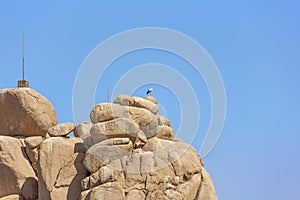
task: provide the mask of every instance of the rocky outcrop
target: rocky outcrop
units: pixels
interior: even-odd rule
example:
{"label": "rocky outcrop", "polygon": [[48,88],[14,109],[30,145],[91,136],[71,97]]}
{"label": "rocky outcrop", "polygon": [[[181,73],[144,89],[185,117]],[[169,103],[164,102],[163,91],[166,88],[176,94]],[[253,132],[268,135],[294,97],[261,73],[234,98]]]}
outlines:
{"label": "rocky outcrop", "polygon": [[[11,136],[0,136],[0,199],[6,199],[73,200],[80,199],[84,200],[121,199],[128,200],[143,199],[147,200],[166,199],[181,199],[216,200],[217,198],[213,184],[203,165],[202,161],[194,148],[175,137],[174,130],[170,127],[171,123],[166,117],[157,114],[158,109],[156,99],[150,96],[144,98],[121,95],[112,103],[99,103],[92,110],[90,116],[92,122],[84,122],[76,126],[72,123],[52,124],[48,126],[46,132],[40,135],[28,132],[27,137]],[[33,125],[20,125],[18,129],[26,127],[35,127],[36,121],[24,121]],[[31,107],[36,108],[44,106],[43,101],[36,101]],[[10,113],[18,113],[19,106]],[[39,110],[36,115],[32,109],[32,116],[39,116]],[[17,100],[9,100],[17,103],[19,97],[14,95]],[[18,130],[8,127],[3,127],[7,130]],[[73,130],[75,137],[68,136]],[[15,121],[22,121],[22,119],[15,119]]]}
{"label": "rocky outcrop", "polygon": [[[95,106],[90,113],[91,120],[94,124],[90,130],[93,144],[87,151],[83,162],[86,168],[91,174],[80,183],[84,191],[80,194],[82,199],[104,199],[109,195],[115,199],[156,199],[217,199],[213,185],[204,168],[201,159],[193,147],[180,140],[174,138],[174,130],[170,127],[171,123],[166,117],[160,115],[156,115],[157,111],[154,109],[156,105],[156,101],[154,97],[148,97],[142,100],[138,97],[133,97],[125,95],[121,95],[112,103],[102,103]],[[141,132],[147,138],[139,137]]]}
{"label": "rocky outcrop", "polygon": [[26,154],[24,140],[23,138],[17,138],[6,136],[0,136],[0,175],[1,179],[0,184],[0,198],[5,196],[14,195],[12,194],[20,195],[22,198],[35,200],[38,194],[37,187],[38,183],[36,174],[31,166],[27,155]]}
{"label": "rocky outcrop", "polygon": [[83,160],[86,149],[82,143],[82,140],[79,138],[72,138],[53,137],[46,139],[41,143],[39,148],[38,167],[38,175],[39,185],[38,190],[39,194],[39,198],[44,200],[51,199],[78,199],[80,195],[81,189],[81,180],[86,177],[87,173],[86,169],[83,166]]}
{"label": "rocky outcrop", "polygon": [[57,120],[56,113],[51,103],[43,96],[32,89],[28,88],[20,88],[16,89],[8,89],[0,90],[0,135],[15,136],[45,136],[49,128],[57,124]]}

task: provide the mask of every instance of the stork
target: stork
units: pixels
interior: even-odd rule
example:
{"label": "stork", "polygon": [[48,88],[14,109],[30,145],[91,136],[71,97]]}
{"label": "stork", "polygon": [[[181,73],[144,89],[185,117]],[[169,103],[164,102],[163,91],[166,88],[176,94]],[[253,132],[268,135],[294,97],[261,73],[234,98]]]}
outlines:
{"label": "stork", "polygon": [[148,89],[146,93],[148,95],[152,92],[154,88],[152,87]]}

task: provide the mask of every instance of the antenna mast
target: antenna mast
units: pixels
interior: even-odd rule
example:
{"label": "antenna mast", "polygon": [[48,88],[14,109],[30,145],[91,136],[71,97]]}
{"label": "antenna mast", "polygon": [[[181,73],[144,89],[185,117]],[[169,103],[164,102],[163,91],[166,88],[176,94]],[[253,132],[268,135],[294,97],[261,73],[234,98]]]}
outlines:
{"label": "antenna mast", "polygon": [[22,45],[22,80],[26,80],[24,78],[24,34],[23,32]]}
{"label": "antenna mast", "polygon": [[24,65],[24,34],[23,32],[22,43],[22,80],[19,80],[18,83],[18,88],[28,88],[29,86],[29,82],[25,80],[24,75],[24,70],[25,72]]}

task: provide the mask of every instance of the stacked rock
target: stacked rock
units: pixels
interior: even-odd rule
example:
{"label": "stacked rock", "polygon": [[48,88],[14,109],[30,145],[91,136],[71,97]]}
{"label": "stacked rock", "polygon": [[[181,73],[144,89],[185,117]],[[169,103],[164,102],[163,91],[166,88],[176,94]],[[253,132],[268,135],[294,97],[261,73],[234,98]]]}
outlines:
{"label": "stacked rock", "polygon": [[4,89],[0,90],[0,181],[0,199],[7,200],[21,199],[29,200],[44,199],[42,200],[59,199],[79,199],[81,191],[80,181],[89,174],[82,164],[86,149],[83,144],[81,138],[67,137],[74,129],[74,123],[67,123],[57,124],[57,118],[56,113],[50,101],[34,90],[29,88],[18,88],[16,89]]}
{"label": "stacked rock", "polygon": [[[101,103],[95,106],[90,114],[91,122],[84,122],[76,126],[69,122],[58,124],[56,113],[52,105],[44,96],[29,88],[0,89],[0,200],[52,200],[71,200],[78,199],[87,200],[110,199],[126,199],[130,200],[141,199],[196,199],[200,200],[209,199],[213,200],[217,199],[213,184],[208,174],[203,167],[201,159],[195,150],[189,145],[178,139],[174,138],[174,133],[169,120],[165,117],[157,114],[158,110],[156,99],[150,96],[144,98],[121,95],[112,103]],[[72,131],[75,137],[69,136]]]}
{"label": "stacked rock", "polygon": [[157,102],[155,98],[150,96],[144,98],[133,96],[121,95],[112,103],[101,103],[96,105],[92,110],[90,114],[90,118],[93,124],[81,124],[80,127],[89,127],[90,135],[86,132],[80,131],[86,141],[89,137],[88,148],[85,154],[84,165],[91,175],[82,180],[81,184],[83,191],[80,198],[84,200],[117,199],[126,199],[130,200],[141,199],[153,200],[156,199],[217,199],[213,185],[211,184],[209,176],[203,167],[201,159],[193,147],[174,137],[174,132],[170,125],[170,120],[163,116],[157,114],[158,110]]}

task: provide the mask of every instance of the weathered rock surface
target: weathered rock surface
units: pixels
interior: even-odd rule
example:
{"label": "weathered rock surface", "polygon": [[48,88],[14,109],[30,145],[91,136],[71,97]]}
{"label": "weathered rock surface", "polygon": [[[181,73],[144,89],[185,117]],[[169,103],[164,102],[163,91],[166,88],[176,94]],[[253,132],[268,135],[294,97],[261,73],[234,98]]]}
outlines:
{"label": "weathered rock surface", "polygon": [[93,143],[101,142],[102,141],[111,138],[130,138],[133,142],[138,138],[139,138],[145,142],[147,141],[147,139],[144,133],[139,129],[139,125],[137,124],[132,120],[125,118],[120,118],[112,120],[95,124],[91,129],[91,135]]}
{"label": "weathered rock surface", "polygon": [[111,120],[122,117],[128,117],[128,109],[125,108],[125,107],[118,104],[108,103],[99,103],[101,104],[97,104],[92,110],[90,114],[90,118],[93,123],[96,123],[103,122]]}
{"label": "weathered rock surface", "polygon": [[15,136],[44,136],[49,128],[57,124],[57,120],[56,113],[51,103],[43,96],[32,89],[26,88],[20,88],[16,89],[4,89],[0,90],[0,135]]}
{"label": "weathered rock surface", "polygon": [[[92,173],[96,172],[97,171],[102,167],[111,163],[111,166],[113,166],[115,160],[119,163],[120,159],[126,155],[130,155],[133,148],[133,143],[129,140],[128,140],[123,143],[122,143],[114,145],[107,144],[106,141],[101,142],[94,145],[87,151],[83,162],[86,168],[87,169]],[[113,167],[115,167],[121,169],[120,165],[117,165]],[[110,139],[111,141],[114,139]]]}
{"label": "weathered rock surface", "polygon": [[92,128],[93,124],[90,122],[84,122],[80,124],[75,127],[74,132],[74,136],[76,137],[80,137],[84,135],[90,134],[90,129]]}
{"label": "weathered rock surface", "polygon": [[22,140],[15,138],[7,136],[0,136],[0,175],[1,179],[0,184],[0,197],[8,196],[13,194],[21,196],[26,199],[37,199],[37,178],[33,169],[30,164],[30,162],[26,156],[25,147]]}
{"label": "weathered rock surface", "polygon": [[[65,123],[48,127],[48,133],[42,137],[28,132],[29,137],[0,136],[0,199],[12,200],[17,199],[26,200],[37,199],[48,200],[52,199],[59,200],[96,200],[100,199],[149,200],[159,199],[164,200],[187,200],[191,199],[200,200],[217,200],[216,192],[210,177],[204,168],[200,157],[194,148],[183,141],[174,137],[174,130],[170,127],[171,123],[166,117],[156,114],[158,110],[156,99],[152,97],[141,98],[122,95],[116,99],[115,103],[102,103],[95,106],[90,114],[91,122],[84,122],[74,127],[74,123]],[[65,137],[73,130],[75,137]],[[22,125],[22,127],[31,127],[32,125]],[[13,130],[13,128],[6,127],[7,130]],[[34,123],[29,120],[25,123]]]}
{"label": "weathered rock surface", "polygon": [[125,200],[125,196],[124,192],[119,184],[115,183],[107,183],[102,185],[101,185],[94,188],[89,192],[89,198],[85,198],[87,199],[94,200],[114,199],[112,200]]}
{"label": "weathered rock surface", "polygon": [[87,173],[83,165],[84,154],[86,150],[80,138],[73,138],[51,137],[52,138],[45,139],[40,145],[38,164],[38,175],[39,185],[38,189],[39,193],[39,199],[47,200],[48,199],[79,199],[81,191],[81,180],[86,177]]}
{"label": "weathered rock surface", "polygon": [[140,108],[144,108],[150,111],[155,114],[157,113],[159,109],[157,105],[151,101],[140,97],[125,95],[119,95],[114,102],[114,103],[119,104],[125,106],[132,106]]}
{"label": "weathered rock surface", "polygon": [[166,116],[161,115],[157,115],[158,125],[162,125],[171,126],[171,124],[170,120],[165,117]]}
{"label": "weathered rock surface", "polygon": [[42,143],[43,139],[41,136],[31,136],[33,137],[28,137],[24,140],[26,147],[26,148],[33,149],[37,147]]}
{"label": "weathered rock surface", "polygon": [[143,99],[145,99],[155,104],[157,104],[157,99],[156,101],[155,97],[151,96],[147,96]]}
{"label": "weathered rock surface", "polygon": [[[107,140],[97,144],[88,150],[86,157],[84,162],[87,168],[92,174],[82,181],[82,189],[92,194],[91,191],[96,191],[98,187],[108,182],[117,183],[126,194],[126,199],[133,199],[137,198],[148,199],[204,199],[209,195],[212,200],[217,199],[213,186],[211,187],[206,187],[202,174],[206,172],[203,167],[202,162],[196,151],[191,146],[179,141],[172,141],[161,139],[155,137],[147,141],[149,142],[141,149],[132,149],[132,146],[129,147],[123,144],[128,142],[128,146],[130,140],[125,141],[113,142],[113,139]],[[201,191],[205,191],[204,197],[200,197]],[[87,195],[85,191],[82,195]],[[211,182],[206,185],[211,185]]]}
{"label": "weathered rock surface", "polygon": [[18,195],[11,195],[7,196],[0,198],[0,200],[23,200],[24,198],[22,196]]}
{"label": "weathered rock surface", "polygon": [[173,140],[174,138],[174,130],[168,126],[162,125],[160,126],[158,126],[158,132],[156,136],[157,138],[169,140]]}
{"label": "weathered rock surface", "polygon": [[59,124],[52,127],[48,129],[48,134],[53,137],[60,136],[65,136],[72,132],[75,128],[75,127],[74,123],[67,122],[65,123]]}
{"label": "weathered rock surface", "polygon": [[147,138],[150,138],[154,136],[157,132],[157,124],[158,126],[157,118],[154,114],[146,109],[142,108],[135,107],[129,106],[122,106],[117,104],[107,103],[100,103],[102,104],[97,104],[93,109],[90,115],[91,121],[94,123],[98,123],[107,121],[119,118],[126,118],[131,119],[137,123],[142,131],[144,132]]}
{"label": "weathered rock surface", "polygon": [[197,199],[198,200],[215,199],[217,199],[216,191],[215,190],[214,185],[208,173],[207,172],[203,167],[202,169],[202,180],[200,184],[199,195]]}

